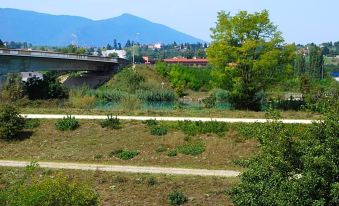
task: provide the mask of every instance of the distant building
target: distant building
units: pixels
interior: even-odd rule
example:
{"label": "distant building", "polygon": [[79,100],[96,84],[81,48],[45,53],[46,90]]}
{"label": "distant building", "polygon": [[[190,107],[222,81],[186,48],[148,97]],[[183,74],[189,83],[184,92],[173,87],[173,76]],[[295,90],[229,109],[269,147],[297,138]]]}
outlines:
{"label": "distant building", "polygon": [[158,43],[154,44],[148,45],[148,48],[151,49],[155,50],[156,49],[161,49],[162,48],[162,44],[161,43]]}
{"label": "distant building", "polygon": [[127,54],[125,50],[103,50],[102,52],[102,56],[105,57],[109,57],[110,54],[116,53],[119,57],[120,58],[126,58],[126,54]]}
{"label": "distant building", "polygon": [[33,78],[34,78],[34,77],[42,80],[43,78],[43,74],[38,72],[21,72],[21,77],[23,82],[27,82],[29,80],[27,79]]}
{"label": "distant building", "polygon": [[174,57],[176,58],[168,59],[164,59],[163,61],[168,64],[180,64],[190,66],[200,66],[204,67],[208,65],[208,60],[206,59],[197,58],[189,59],[181,57]]}

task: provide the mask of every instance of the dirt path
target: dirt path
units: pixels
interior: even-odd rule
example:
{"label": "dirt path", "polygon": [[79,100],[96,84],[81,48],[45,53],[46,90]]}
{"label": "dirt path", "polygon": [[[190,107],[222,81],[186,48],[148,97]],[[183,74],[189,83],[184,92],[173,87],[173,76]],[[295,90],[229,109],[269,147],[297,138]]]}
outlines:
{"label": "dirt path", "polygon": [[[153,119],[153,120],[166,121],[186,121],[184,120],[193,121],[204,121],[202,122],[211,121],[225,122],[232,123],[252,123],[259,122],[263,123],[269,121],[266,119],[260,119],[238,118],[210,118],[188,117],[162,117],[142,116],[117,116],[119,119],[124,120],[136,120],[141,121]],[[21,115],[27,118],[38,119],[61,119],[67,116],[67,115],[42,114],[41,114],[23,114]],[[316,120],[310,120],[290,119],[281,119],[283,120],[278,120],[283,123],[290,124],[311,124],[311,123]],[[71,116],[76,118],[77,119],[84,119],[91,120],[100,119],[106,119],[107,117],[108,116],[100,115],[71,115]]]}
{"label": "dirt path", "polygon": [[[109,165],[95,164],[71,163],[49,162],[38,162],[39,166],[43,168],[58,169],[82,170],[89,171],[93,171],[97,170],[101,171],[114,172],[139,173],[157,174],[180,175],[205,176],[231,177],[236,177],[241,173],[237,171],[221,170],[192,169],[171,168],[159,167],[152,167],[130,166]],[[0,167],[25,167],[31,163],[27,161],[25,161],[0,160]]]}

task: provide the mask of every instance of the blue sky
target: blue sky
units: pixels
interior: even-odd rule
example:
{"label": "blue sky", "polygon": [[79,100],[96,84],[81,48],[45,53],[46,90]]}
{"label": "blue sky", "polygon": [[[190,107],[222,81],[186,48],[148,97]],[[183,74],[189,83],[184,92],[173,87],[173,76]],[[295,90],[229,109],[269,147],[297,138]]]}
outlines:
{"label": "blue sky", "polygon": [[338,13],[339,4],[339,0],[233,0],[0,0],[0,7],[5,8],[15,8],[53,14],[60,14],[81,16],[93,19],[102,19],[114,17],[126,13],[130,13],[147,19],[155,22],[163,24],[205,40],[209,40],[210,33],[209,29],[215,25],[216,17],[218,11],[223,10],[234,14],[241,10],[246,10],[252,12],[266,9],[270,11],[272,21],[277,25],[287,42],[306,43],[312,42],[319,43],[329,41],[339,41],[339,17]]}

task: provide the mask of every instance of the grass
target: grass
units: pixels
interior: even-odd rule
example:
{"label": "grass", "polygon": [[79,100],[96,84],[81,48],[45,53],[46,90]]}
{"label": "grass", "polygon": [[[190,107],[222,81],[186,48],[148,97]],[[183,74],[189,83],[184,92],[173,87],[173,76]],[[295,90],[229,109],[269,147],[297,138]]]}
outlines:
{"label": "grass", "polygon": [[[20,141],[9,142],[2,140],[0,142],[0,159],[27,160],[67,162],[83,162],[108,164],[173,167],[190,168],[221,169],[236,169],[241,170],[242,168],[234,163],[235,160],[246,158],[254,154],[257,150],[257,142],[252,139],[244,139],[239,136],[233,127],[230,127],[228,132],[221,136],[210,134],[197,135],[189,139],[194,142],[197,141],[204,143],[205,149],[203,153],[196,156],[186,155],[178,153],[176,157],[169,157],[166,152],[157,152],[159,147],[164,147],[168,151],[175,150],[179,146],[187,144],[186,136],[183,132],[169,127],[168,133],[161,138],[155,138],[149,132],[148,126],[139,121],[122,121],[122,128],[119,130],[113,130],[101,127],[98,121],[79,120],[82,129],[62,132],[55,129],[55,120],[44,120],[39,127],[32,129],[33,133],[30,138]],[[141,152],[131,160],[122,160],[109,154],[115,150],[134,151]],[[102,155],[99,159],[97,155]]]}
{"label": "grass", "polygon": [[[172,190],[179,189],[188,197],[188,202],[184,205],[218,205],[231,206],[232,204],[226,194],[225,196],[225,190],[229,189],[239,181],[237,178],[196,177],[190,176],[149,175],[145,174],[114,173],[97,171],[81,171],[40,169],[36,172],[35,176],[47,175],[54,176],[58,173],[62,173],[72,179],[86,183],[93,188],[100,195],[101,205],[105,206],[116,205],[168,205],[168,196]],[[12,181],[18,178],[23,173],[23,169],[11,168],[0,168],[0,189],[4,187],[8,181]]]}

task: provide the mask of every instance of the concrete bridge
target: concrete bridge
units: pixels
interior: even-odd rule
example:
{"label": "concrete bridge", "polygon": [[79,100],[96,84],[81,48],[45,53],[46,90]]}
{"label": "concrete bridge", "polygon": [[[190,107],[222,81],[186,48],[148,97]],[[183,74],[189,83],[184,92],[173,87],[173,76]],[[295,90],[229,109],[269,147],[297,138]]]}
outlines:
{"label": "concrete bridge", "polygon": [[60,53],[55,52],[22,50],[0,49],[0,75],[13,72],[46,71],[109,71],[121,68],[125,66],[129,63],[127,60],[119,58],[109,58],[103,57]]}
{"label": "concrete bridge", "polygon": [[[90,71],[92,75],[90,76],[99,76],[100,82],[105,81],[113,72],[118,70],[124,67],[129,64],[128,60],[120,58],[112,58],[93,56],[61,53],[44,51],[28,50],[20,50],[4,49],[0,48],[0,89],[5,76],[8,73],[26,72],[39,71]],[[84,83],[89,80],[84,77]]]}

